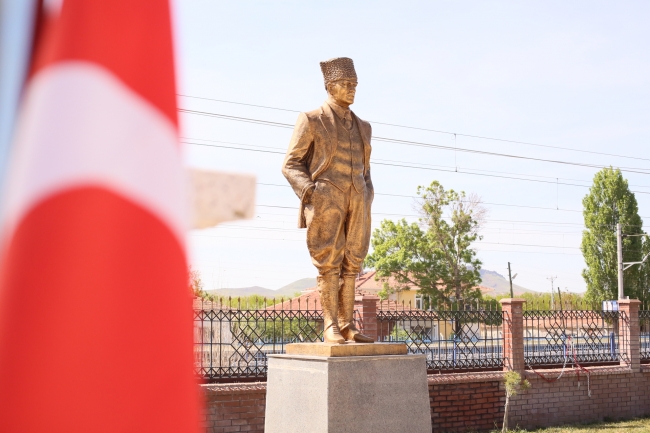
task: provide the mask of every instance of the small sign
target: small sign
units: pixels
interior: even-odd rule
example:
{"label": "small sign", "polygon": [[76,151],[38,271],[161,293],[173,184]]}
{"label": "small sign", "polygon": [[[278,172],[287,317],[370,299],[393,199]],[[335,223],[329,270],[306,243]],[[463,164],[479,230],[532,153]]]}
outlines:
{"label": "small sign", "polygon": [[235,174],[195,169],[189,169],[192,189],[191,191],[193,216],[192,229],[202,229],[212,227],[223,222],[253,218],[255,211],[255,197],[256,179],[253,175]]}
{"label": "small sign", "polygon": [[609,300],[605,301],[602,301],[602,310],[605,311],[619,311],[619,308],[618,301],[614,300]]}

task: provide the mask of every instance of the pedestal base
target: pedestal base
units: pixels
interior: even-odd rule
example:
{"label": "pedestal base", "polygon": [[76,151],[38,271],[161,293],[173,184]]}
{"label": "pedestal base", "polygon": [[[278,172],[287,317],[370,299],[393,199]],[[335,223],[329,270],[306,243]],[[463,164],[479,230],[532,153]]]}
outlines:
{"label": "pedestal base", "polygon": [[297,355],[269,355],[265,423],[265,433],[431,433],[431,423],[428,388],[426,374],[426,360],[424,355],[399,355],[332,357]]}
{"label": "pedestal base", "polygon": [[407,347],[405,343],[347,343],[341,344],[333,343],[315,342],[313,343],[293,343],[285,346],[285,351],[287,355],[303,355],[314,356],[337,357],[362,356],[399,355],[406,355],[408,351]]}

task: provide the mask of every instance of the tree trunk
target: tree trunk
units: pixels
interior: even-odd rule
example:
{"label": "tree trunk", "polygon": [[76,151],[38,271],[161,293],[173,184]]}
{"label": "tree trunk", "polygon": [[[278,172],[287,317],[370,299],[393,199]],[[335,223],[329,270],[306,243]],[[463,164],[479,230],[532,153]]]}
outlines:
{"label": "tree trunk", "polygon": [[506,399],[505,403],[504,416],[503,422],[502,433],[506,433],[508,429],[508,420],[509,406],[510,398],[506,393]]}
{"label": "tree trunk", "polygon": [[[456,318],[454,331],[457,338],[461,340],[464,336],[462,330],[462,324],[460,319],[463,314],[459,313]],[[460,285],[457,280],[457,276],[455,276],[455,292],[456,296],[457,308],[460,311],[464,309],[461,306],[461,294]]]}

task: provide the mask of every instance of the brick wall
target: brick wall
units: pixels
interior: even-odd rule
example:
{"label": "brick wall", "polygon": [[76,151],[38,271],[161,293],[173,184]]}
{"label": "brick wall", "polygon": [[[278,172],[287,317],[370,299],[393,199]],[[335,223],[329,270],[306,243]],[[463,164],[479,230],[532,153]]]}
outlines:
{"label": "brick wall", "polygon": [[488,431],[500,427],[502,422],[505,395],[499,384],[503,373],[498,372],[494,373],[478,373],[435,375],[429,376],[429,391],[433,432],[445,432]]}
{"label": "brick wall", "polygon": [[203,416],[203,423],[206,433],[252,432],[264,432],[264,420],[266,397],[266,383],[253,383],[249,384],[201,385],[204,396],[205,404]]}
{"label": "brick wall", "polygon": [[[587,396],[587,380],[585,374],[576,375],[575,371],[568,368],[558,382],[548,383],[530,371],[524,373],[533,387],[512,399],[509,425],[529,429],[571,423],[621,419],[650,415],[650,367],[643,366],[640,372],[633,372],[627,367],[591,367],[590,385],[591,397]],[[430,375],[428,379],[433,432],[438,433],[450,433],[490,431],[501,426],[505,396],[502,384],[502,372],[487,372],[434,375]],[[206,433],[248,432],[263,432],[266,386],[263,382],[251,384],[202,385],[206,403],[204,414],[204,425]],[[559,376],[560,370],[541,370],[545,377],[551,378]]]}
{"label": "brick wall", "polygon": [[[624,367],[594,367],[589,369],[591,373],[590,380],[591,397],[588,396],[587,378],[583,373],[578,377],[573,370],[567,371],[558,382],[548,383],[533,373],[526,371],[526,376],[531,383],[531,389],[524,393],[515,397],[512,402],[510,422],[512,426],[518,425],[524,428],[544,427],[570,423],[582,423],[621,419],[650,415],[650,369],[642,368],[640,372],[634,372]],[[547,377],[557,377],[560,370],[549,371],[541,371]]]}

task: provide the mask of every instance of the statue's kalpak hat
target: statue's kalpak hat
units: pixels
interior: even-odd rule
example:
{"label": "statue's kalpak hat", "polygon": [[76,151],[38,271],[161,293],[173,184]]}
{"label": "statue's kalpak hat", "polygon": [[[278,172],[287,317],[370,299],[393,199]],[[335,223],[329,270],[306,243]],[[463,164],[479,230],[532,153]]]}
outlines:
{"label": "statue's kalpak hat", "polygon": [[329,82],[340,80],[350,80],[357,81],[357,77],[353,61],[352,59],[345,57],[340,57],[320,62],[321,69],[324,77],[325,85]]}

